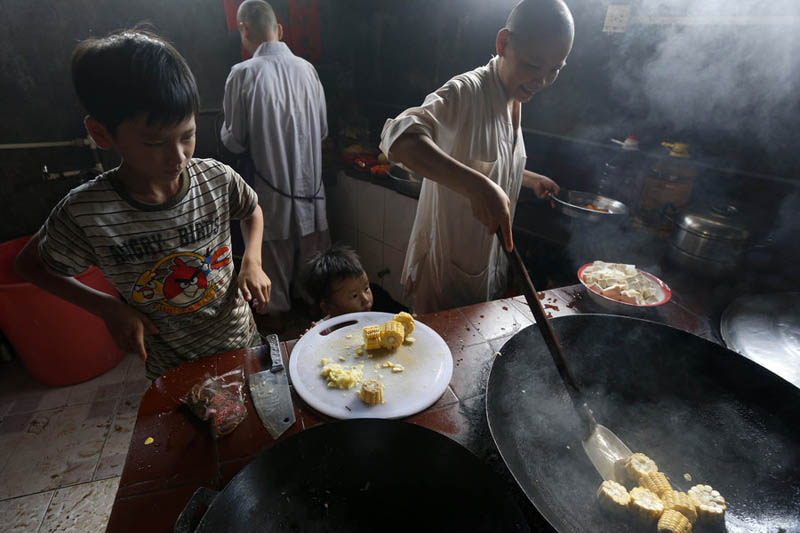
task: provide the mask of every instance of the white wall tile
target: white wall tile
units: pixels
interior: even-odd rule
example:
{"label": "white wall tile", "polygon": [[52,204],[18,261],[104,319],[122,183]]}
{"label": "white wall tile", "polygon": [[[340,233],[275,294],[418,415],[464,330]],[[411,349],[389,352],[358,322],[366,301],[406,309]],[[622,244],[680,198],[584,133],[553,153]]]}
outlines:
{"label": "white wall tile", "polygon": [[385,202],[384,193],[387,189],[374,184],[363,182],[358,182],[358,229],[359,233],[364,233],[379,241],[383,241]]}
{"label": "white wall tile", "polygon": [[384,276],[382,286],[391,296],[394,300],[408,306],[403,297],[403,289],[400,283],[403,265],[405,258],[405,252],[399,251],[388,245],[384,245],[383,251],[384,255],[384,263],[389,272]]}
{"label": "white wall tile", "polygon": [[358,237],[358,246],[357,250],[364,268],[371,282],[375,283],[382,286],[382,281],[377,275],[384,267],[384,259],[383,255],[384,249],[383,244],[377,240],[363,232],[359,232]]}
{"label": "white wall tile", "polygon": [[326,188],[326,207],[327,215],[332,235],[337,232],[346,233],[346,228],[350,227],[357,228],[358,199],[357,192],[358,192],[356,180],[340,172],[337,176],[337,184]]}
{"label": "white wall tile", "polygon": [[332,243],[341,242],[357,250],[358,246],[358,232],[354,224],[353,226],[345,226],[333,229],[331,229],[331,239]]}
{"label": "white wall tile", "polygon": [[416,212],[418,201],[409,197],[385,188],[384,238],[384,242],[396,250],[405,251],[408,243]]}

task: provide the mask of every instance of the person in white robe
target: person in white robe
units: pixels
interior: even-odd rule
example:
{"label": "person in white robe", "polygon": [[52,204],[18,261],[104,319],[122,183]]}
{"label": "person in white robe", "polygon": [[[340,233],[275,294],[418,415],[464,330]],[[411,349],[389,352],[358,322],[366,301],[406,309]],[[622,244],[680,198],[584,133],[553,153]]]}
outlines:
{"label": "person in white robe", "polygon": [[250,59],[234,65],[227,79],[223,104],[225,121],[221,128],[221,140],[226,148],[237,155],[248,150],[253,168],[241,172],[249,178],[258,195],[265,222],[262,249],[262,267],[273,283],[266,312],[272,316],[266,321],[268,327],[281,328],[280,315],[291,308],[292,296],[312,302],[302,283],[296,283],[311,255],[330,246],[322,172],[321,143],[328,133],[325,95],[317,73],[311,63],[294,55],[285,43],[281,42],[283,32],[271,6],[262,0],[247,0],[238,7],[237,17],[243,47],[254,56]]}
{"label": "person in white robe", "polygon": [[[525,169],[526,156],[520,122],[522,104],[553,83],[564,66],[572,46],[574,31],[572,15],[563,0],[523,0],[512,11],[496,39],[496,55],[487,65],[454,77],[438,90],[428,95],[421,106],[409,108],[394,119],[387,120],[382,132],[380,148],[389,159],[425,176],[401,276],[405,294],[415,313],[421,314],[494,299],[501,296],[507,282],[508,262],[502,248],[513,249],[512,221],[521,186],[530,187],[540,199],[559,192],[559,186],[547,177]],[[494,235],[500,228],[503,244]]]}

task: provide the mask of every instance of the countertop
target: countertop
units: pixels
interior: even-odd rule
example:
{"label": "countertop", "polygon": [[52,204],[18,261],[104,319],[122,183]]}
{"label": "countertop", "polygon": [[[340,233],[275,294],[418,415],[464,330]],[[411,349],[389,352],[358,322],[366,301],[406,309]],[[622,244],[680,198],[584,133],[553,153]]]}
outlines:
{"label": "countertop", "polygon": [[[197,488],[204,487],[220,490],[261,451],[275,444],[256,414],[250,396],[246,395],[248,414],[242,423],[228,436],[213,440],[207,425],[192,418],[180,405],[179,398],[207,375],[219,375],[241,368],[246,375],[259,370],[258,356],[266,347],[237,350],[198,359],[175,368],[153,382],[141,401],[130,447],[109,522],[108,531],[171,531],[178,516]],[[485,397],[487,380],[495,354],[512,335],[533,323],[533,318],[522,295],[416,317],[440,335],[448,345],[454,359],[453,375],[447,390],[433,406],[404,420],[436,431],[460,443],[489,465],[505,483],[527,518],[533,531],[552,531],[549,525],[523,495],[500,458],[490,435],[485,414]],[[664,323],[716,341],[714,329],[708,320],[674,300],[659,308],[636,312],[634,316]],[[608,312],[586,296],[584,286],[574,285],[544,292],[542,302],[554,318],[571,314]],[[327,421],[326,417],[314,412],[292,391],[297,422],[277,440],[283,440],[305,429]],[[296,340],[280,343],[286,366]],[[144,443],[149,437],[153,439],[150,445]]]}

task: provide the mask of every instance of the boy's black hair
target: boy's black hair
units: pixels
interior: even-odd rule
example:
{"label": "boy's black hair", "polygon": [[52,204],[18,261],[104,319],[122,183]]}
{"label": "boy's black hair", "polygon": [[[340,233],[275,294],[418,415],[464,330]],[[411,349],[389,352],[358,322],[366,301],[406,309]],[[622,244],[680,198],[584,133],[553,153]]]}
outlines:
{"label": "boy's black hair", "polygon": [[89,113],[114,135],[118,126],[124,121],[144,114],[148,125],[157,124],[167,126],[175,125],[197,113],[199,108],[199,97],[195,79],[185,60],[173,46],[158,36],[143,30],[127,30],[98,39],[88,39],[79,43],[72,55],[72,79],[79,100]]}
{"label": "boy's black hair", "polygon": [[310,294],[318,304],[331,297],[333,283],[348,277],[362,275],[364,270],[357,255],[353,249],[343,244],[336,243],[324,251],[316,253],[309,261],[306,267],[306,285]]}

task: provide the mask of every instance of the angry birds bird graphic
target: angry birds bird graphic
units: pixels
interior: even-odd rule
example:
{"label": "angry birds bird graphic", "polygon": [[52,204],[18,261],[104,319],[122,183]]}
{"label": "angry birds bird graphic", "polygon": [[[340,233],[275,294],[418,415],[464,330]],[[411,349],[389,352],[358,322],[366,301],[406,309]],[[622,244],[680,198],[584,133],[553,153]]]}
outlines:
{"label": "angry birds bird graphic", "polygon": [[136,282],[132,294],[132,298],[135,303],[147,303],[161,300],[163,297],[163,283],[156,279],[156,273],[152,271],[148,270],[141,275]]}
{"label": "angry birds bird graphic", "polygon": [[215,250],[208,248],[204,254],[193,252],[182,252],[171,254],[162,258],[154,265],[139,275],[131,291],[131,299],[135,304],[146,305],[153,304],[164,313],[175,315],[195,312],[206,305],[216,297],[219,289],[229,282],[230,274],[223,268],[231,264],[230,250],[228,246],[222,246]]}
{"label": "angry birds bird graphic", "polygon": [[207,279],[202,268],[194,267],[188,265],[179,258],[175,258],[172,265],[168,268],[172,271],[165,280],[163,290],[164,296],[171,305],[184,306],[189,305],[202,297],[207,286]]}

